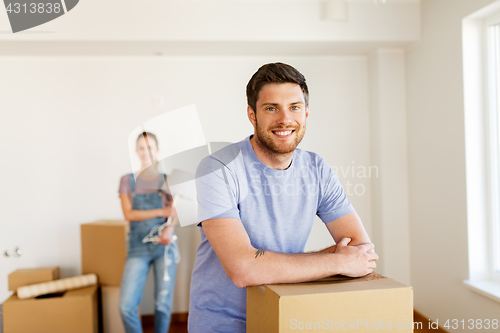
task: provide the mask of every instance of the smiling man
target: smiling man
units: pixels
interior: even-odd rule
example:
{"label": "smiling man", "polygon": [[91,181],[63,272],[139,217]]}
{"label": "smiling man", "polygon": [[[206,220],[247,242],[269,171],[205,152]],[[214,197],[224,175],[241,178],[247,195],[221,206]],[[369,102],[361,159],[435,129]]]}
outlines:
{"label": "smiling man", "polygon": [[[254,134],[239,142],[226,147],[205,158],[198,167],[196,182],[199,208],[198,217],[202,240],[198,249],[191,284],[191,297],[188,321],[189,333],[224,332],[246,332],[246,286],[266,284],[303,282],[337,274],[355,277],[369,274],[375,268],[378,257],[362,224],[332,169],[319,155],[296,148],[306,132],[306,120],[309,115],[308,90],[304,76],[293,67],[279,62],[262,66],[252,77],[247,86],[247,115],[254,128]],[[321,219],[337,244],[317,252],[303,253],[316,214]]]}

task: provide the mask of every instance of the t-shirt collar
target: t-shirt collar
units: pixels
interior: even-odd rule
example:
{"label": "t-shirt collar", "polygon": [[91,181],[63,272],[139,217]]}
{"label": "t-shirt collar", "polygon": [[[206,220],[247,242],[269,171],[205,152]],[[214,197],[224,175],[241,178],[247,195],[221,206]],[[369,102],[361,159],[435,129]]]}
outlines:
{"label": "t-shirt collar", "polygon": [[259,159],[255,153],[255,152],[251,143],[250,140],[254,135],[255,134],[250,134],[245,140],[246,146],[252,159],[256,162],[263,168],[269,168],[267,169],[272,170],[275,172],[286,172],[292,169],[294,165],[293,161],[295,160],[297,148],[294,151],[292,158],[292,160],[288,168],[283,170],[279,170],[272,168],[268,166]]}

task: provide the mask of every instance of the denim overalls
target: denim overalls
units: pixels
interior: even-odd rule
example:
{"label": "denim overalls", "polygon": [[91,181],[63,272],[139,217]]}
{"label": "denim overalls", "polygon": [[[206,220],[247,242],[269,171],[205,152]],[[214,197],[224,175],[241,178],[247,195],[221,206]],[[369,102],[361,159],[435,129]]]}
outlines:
{"label": "denim overalls", "polygon": [[[143,332],[137,309],[140,304],[150,265],[153,265],[155,281],[155,333],[164,333],[168,331],[170,324],[173,292],[175,280],[176,268],[178,261],[178,249],[176,239],[169,247],[162,244],[142,243],[143,239],[153,227],[164,223],[165,217],[158,217],[140,221],[131,221],[128,239],[128,255],[123,274],[120,292],[120,311],[126,333],[132,333]],[[135,192],[135,184],[134,175],[130,173],[130,182],[132,194],[132,210],[146,210],[163,208],[161,188],[164,182],[164,176],[160,182],[157,193],[140,194]]]}

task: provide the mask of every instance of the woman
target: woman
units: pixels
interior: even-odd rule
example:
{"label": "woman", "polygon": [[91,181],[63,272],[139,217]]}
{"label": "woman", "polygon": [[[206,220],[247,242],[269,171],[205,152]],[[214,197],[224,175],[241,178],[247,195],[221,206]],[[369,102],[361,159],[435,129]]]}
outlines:
{"label": "woman", "polygon": [[[144,132],[138,136],[136,143],[136,151],[141,161],[141,170],[135,174],[127,174],[121,178],[119,191],[123,212],[126,220],[130,222],[130,230],[128,240],[128,255],[123,274],[120,293],[120,313],[127,333],[143,332],[137,309],[140,303],[144,287],[150,266],[153,265],[155,281],[155,333],[164,333],[168,331],[170,325],[173,290],[175,281],[176,266],[179,258],[177,243],[174,231],[177,220],[175,209],[172,205],[172,197],[166,190],[166,175],[159,173],[156,168],[157,164],[158,142],[155,134]],[[171,216],[172,223],[162,230],[157,240],[153,242],[147,240],[151,230],[155,230],[166,221]]]}

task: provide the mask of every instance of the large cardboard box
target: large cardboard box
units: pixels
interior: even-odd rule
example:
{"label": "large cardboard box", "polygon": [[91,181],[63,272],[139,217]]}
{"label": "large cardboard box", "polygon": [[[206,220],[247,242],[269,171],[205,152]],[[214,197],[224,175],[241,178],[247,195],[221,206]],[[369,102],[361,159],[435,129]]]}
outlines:
{"label": "large cardboard box", "polygon": [[[103,333],[125,333],[125,330],[122,321],[119,309],[120,287],[108,286],[101,286],[102,317],[103,325]],[[141,317],[141,310],[139,305],[138,309],[139,317]]]}
{"label": "large cardboard box", "polygon": [[373,273],[361,278],[333,277],[305,283],[252,286],[247,288],[247,333],[254,333],[295,332],[299,330],[324,332],[326,330],[352,332],[379,332],[383,330],[392,330],[403,333],[413,332],[413,288],[377,274]]}
{"label": "large cardboard box", "polygon": [[98,333],[98,303],[97,286],[91,286],[89,287],[67,291],[61,295],[50,297],[41,297],[33,299],[27,299],[21,300],[14,294],[3,303],[3,309],[4,333],[22,333],[26,332],[47,333]]}
{"label": "large cardboard box", "polygon": [[120,286],[127,253],[127,235],[129,228],[128,222],[124,221],[105,220],[91,223],[81,224],[82,274],[95,273],[98,277],[100,285],[116,286]]}
{"label": "large cardboard box", "polygon": [[60,275],[59,267],[54,266],[52,267],[37,268],[25,269],[19,269],[15,271],[8,275],[8,290],[13,291],[17,290],[17,288],[28,285],[51,281],[59,279]]}
{"label": "large cardboard box", "polygon": [[120,288],[112,286],[101,286],[102,315],[103,325],[103,333],[123,333],[125,332],[123,324],[121,320],[119,309],[119,302]]}

